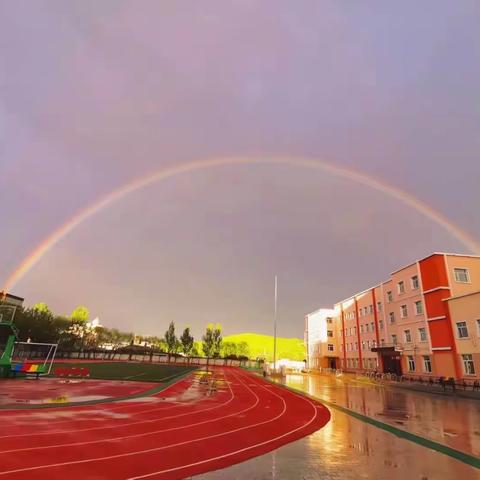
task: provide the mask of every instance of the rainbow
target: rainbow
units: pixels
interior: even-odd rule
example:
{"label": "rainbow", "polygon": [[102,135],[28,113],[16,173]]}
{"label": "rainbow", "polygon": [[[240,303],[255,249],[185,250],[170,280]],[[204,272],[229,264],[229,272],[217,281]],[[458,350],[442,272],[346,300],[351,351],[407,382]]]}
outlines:
{"label": "rainbow", "polygon": [[183,163],[175,166],[165,167],[146,176],[139,178],[112,191],[78,212],[66,222],[57,228],[31,251],[12,272],[7,279],[2,290],[6,292],[10,291],[40,260],[49,251],[60,241],[82,223],[92,216],[132,193],[151,185],[169,178],[206,169],[224,166],[262,164],[287,165],[295,167],[321,170],[352,181],[381,192],[388,196],[393,198],[412,208],[427,218],[441,226],[473,253],[480,253],[480,245],[475,239],[446,217],[435,209],[406,192],[374,177],[350,168],[338,166],[319,159],[304,157],[270,156],[260,156],[256,157],[231,157],[207,159]]}

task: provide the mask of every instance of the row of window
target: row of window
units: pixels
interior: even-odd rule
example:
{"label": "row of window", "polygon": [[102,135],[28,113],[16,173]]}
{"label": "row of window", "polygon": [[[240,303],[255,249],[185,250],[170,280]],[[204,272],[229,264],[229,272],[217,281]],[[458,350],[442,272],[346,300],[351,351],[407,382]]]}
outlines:
{"label": "row of window", "polygon": [[[464,373],[466,375],[475,375],[475,366],[472,354],[463,354],[461,355]],[[426,373],[432,373],[432,364],[430,356],[423,356],[423,371]],[[416,372],[416,362],[414,356],[407,356],[408,372]]]}
{"label": "row of window", "polygon": [[[365,369],[369,369],[373,370],[378,368],[378,359],[376,358],[363,358],[362,361],[362,368]],[[358,358],[351,358],[347,359],[347,368],[359,368],[360,363]]]}
{"label": "row of window", "polygon": [[[418,290],[419,288],[419,279],[417,275],[411,277],[410,281],[410,285],[412,290]],[[397,291],[398,295],[403,295],[406,291],[406,286],[404,281],[399,281],[397,284]],[[389,303],[393,302],[393,295],[392,291],[387,291],[387,302]]]}
{"label": "row of window", "polygon": [[[425,327],[420,327],[422,328],[418,328],[418,338],[420,342],[426,342],[427,340],[427,332]],[[404,337],[404,342],[407,343],[412,343],[412,336],[410,328],[403,331]],[[392,340],[392,344],[397,345],[398,343],[398,338],[396,334],[391,334]]]}
{"label": "row of window", "polygon": [[[469,270],[465,268],[454,268],[454,278],[457,283],[470,283],[470,277]],[[410,286],[412,291],[419,290],[419,279],[418,275],[415,275],[410,278]],[[368,313],[373,314],[374,306],[372,305],[359,308],[359,316],[364,316]],[[397,292],[399,296],[406,292],[406,285],[404,281],[399,281],[397,284]],[[387,303],[390,303],[394,301],[393,297],[393,293],[391,290],[386,292],[387,299]],[[350,320],[355,318],[355,312],[352,311],[345,314],[345,319]],[[382,303],[377,301],[377,312],[382,312]]]}
{"label": "row of window", "polygon": [[[414,309],[415,315],[422,315],[424,312],[423,305],[422,301],[418,301],[414,302]],[[407,318],[408,316],[408,306],[405,304],[400,306],[400,317],[403,318]],[[395,313],[393,312],[389,312],[389,320],[391,324],[395,323]]]}

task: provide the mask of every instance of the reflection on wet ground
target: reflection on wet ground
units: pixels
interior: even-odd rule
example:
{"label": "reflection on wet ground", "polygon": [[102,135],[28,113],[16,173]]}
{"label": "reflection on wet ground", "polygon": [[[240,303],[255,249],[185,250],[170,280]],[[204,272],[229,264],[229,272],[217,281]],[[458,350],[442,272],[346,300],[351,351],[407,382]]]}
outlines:
{"label": "reflection on wet ground", "polygon": [[[340,479],[345,480],[362,478],[423,480],[461,478],[465,480],[480,478],[479,470],[452,457],[429,449],[407,439],[403,439],[331,407],[332,419],[324,428],[305,438],[285,446],[273,452],[226,469],[195,477],[204,480],[235,479]],[[332,403],[336,404],[396,427],[436,441],[475,456],[480,456],[480,401],[448,398],[393,388],[389,388],[363,383],[347,377],[307,375],[293,375],[287,377],[286,384]]]}

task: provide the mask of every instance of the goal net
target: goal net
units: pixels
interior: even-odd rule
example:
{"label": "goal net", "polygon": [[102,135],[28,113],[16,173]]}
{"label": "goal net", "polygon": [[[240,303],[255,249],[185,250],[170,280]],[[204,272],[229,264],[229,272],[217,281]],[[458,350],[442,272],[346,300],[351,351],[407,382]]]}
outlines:
{"label": "goal net", "polygon": [[12,358],[12,371],[18,373],[33,374],[37,376],[42,375],[48,375],[51,371],[52,365],[54,361],[58,344],[27,342],[15,342]]}

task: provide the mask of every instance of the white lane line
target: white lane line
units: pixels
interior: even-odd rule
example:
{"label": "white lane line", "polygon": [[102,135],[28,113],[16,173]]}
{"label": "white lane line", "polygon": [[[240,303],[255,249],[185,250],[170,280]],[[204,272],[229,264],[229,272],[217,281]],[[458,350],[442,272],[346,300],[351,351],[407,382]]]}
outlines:
{"label": "white lane line", "polygon": [[[128,478],[127,480],[138,480],[154,476],[172,472],[195,466],[201,465],[207,463],[225,458],[250,450],[260,447],[279,440],[300,430],[305,428],[315,420],[317,416],[317,409],[311,401],[301,396],[300,397],[309,403],[313,407],[314,413],[313,417],[306,423],[288,432],[271,439],[248,446],[232,452],[189,464],[162,470],[138,476]],[[274,393],[270,390],[271,393]]]}
{"label": "white lane line", "polygon": [[[55,467],[70,465],[74,465],[101,461],[132,456],[159,451],[188,444],[206,440],[223,436],[257,426],[272,422],[283,416],[286,410],[286,403],[283,398],[278,395],[275,395],[282,400],[283,406],[282,412],[271,420],[260,422],[228,431],[191,440],[176,443],[159,447],[132,452],[88,459],[50,464],[36,466],[0,472],[0,476],[9,475],[15,473],[38,470]],[[243,385],[259,400],[258,396],[245,384]]]}
{"label": "white lane line", "polygon": [[[218,421],[230,417],[239,415],[253,409],[258,405],[259,399],[257,396],[255,403],[251,406],[237,412],[208,420],[182,426],[136,434],[109,438],[82,442],[58,444],[45,446],[31,447],[1,451],[0,455],[10,453],[14,453],[23,451],[42,450],[52,448],[59,448],[94,444],[101,443],[105,443],[141,437],[188,428]],[[232,395],[236,397],[230,385],[228,385]]]}
{"label": "white lane line", "polygon": [[[143,420],[107,426],[100,426],[82,429],[68,430],[48,431],[44,432],[20,434],[0,436],[0,439],[6,438],[33,437],[43,435],[65,434],[89,431],[102,430],[120,428],[126,426],[160,422],[166,420],[194,414],[212,410],[228,404],[233,400],[233,396],[230,396],[229,400],[225,402],[217,404],[211,407],[194,411],[187,412],[179,414],[147,420]],[[155,411],[161,409],[160,407],[152,409],[148,409],[138,413],[143,413]],[[166,408],[162,411],[168,410]]]}

